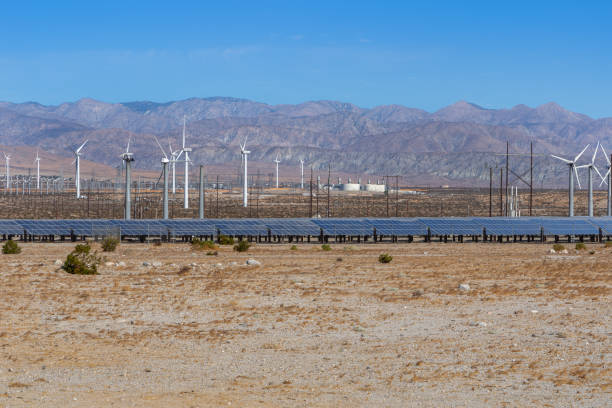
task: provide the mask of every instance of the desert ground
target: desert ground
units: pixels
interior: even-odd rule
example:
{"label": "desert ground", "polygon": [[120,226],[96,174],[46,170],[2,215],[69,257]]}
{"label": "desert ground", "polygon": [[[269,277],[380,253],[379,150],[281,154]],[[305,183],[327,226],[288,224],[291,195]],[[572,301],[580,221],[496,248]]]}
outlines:
{"label": "desert ground", "polygon": [[[115,252],[106,254],[98,276],[69,275],[58,266],[75,244],[22,244],[21,255],[0,255],[0,407],[179,407],[294,407],[407,407],[411,406],[442,407],[609,407],[612,400],[612,248],[591,244],[579,252],[567,244],[568,254],[551,254],[548,244],[406,244],[332,245],[331,251],[323,251],[319,245],[257,245],[244,254],[222,246],[216,256],[193,250],[188,244],[121,244]],[[393,255],[391,264],[378,263],[381,252]],[[245,265],[248,258],[262,265]]]}

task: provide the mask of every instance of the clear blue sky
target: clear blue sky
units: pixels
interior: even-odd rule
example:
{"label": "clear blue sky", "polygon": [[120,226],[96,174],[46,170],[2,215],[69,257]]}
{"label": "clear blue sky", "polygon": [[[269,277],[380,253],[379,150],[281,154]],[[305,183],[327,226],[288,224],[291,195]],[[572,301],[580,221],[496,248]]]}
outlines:
{"label": "clear blue sky", "polygon": [[597,117],[612,116],[612,7],[609,2],[497,1],[377,1],[275,1],[161,1],[23,1],[3,2],[0,17],[0,100],[19,102],[32,100],[51,105],[87,97],[113,102],[140,100],[167,101],[196,96],[229,96],[246,98],[273,104],[329,99],[351,102],[364,107],[394,103],[433,111],[463,98],[486,107],[509,107],[521,103],[534,106],[554,100],[569,109]]}

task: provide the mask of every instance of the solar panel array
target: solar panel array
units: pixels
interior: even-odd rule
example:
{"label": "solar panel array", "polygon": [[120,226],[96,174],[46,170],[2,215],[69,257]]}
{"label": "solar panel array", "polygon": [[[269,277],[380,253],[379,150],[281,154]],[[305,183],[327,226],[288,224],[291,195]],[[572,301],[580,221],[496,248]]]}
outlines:
{"label": "solar panel array", "polygon": [[238,236],[317,236],[322,234],[328,236],[371,236],[375,234],[391,236],[458,235],[482,235],[485,230],[487,235],[507,236],[520,235],[538,235],[542,232],[546,235],[598,235],[601,228],[603,235],[612,235],[612,217],[552,217],[492,218],[467,217],[467,218],[332,218],[317,219],[299,218],[275,219],[172,219],[168,220],[152,219],[120,220],[97,219],[53,220],[0,220],[0,234],[9,235],[20,235],[25,234],[39,236],[68,236],[72,234],[80,236],[98,236],[110,234],[128,236],[215,236],[219,234]]}

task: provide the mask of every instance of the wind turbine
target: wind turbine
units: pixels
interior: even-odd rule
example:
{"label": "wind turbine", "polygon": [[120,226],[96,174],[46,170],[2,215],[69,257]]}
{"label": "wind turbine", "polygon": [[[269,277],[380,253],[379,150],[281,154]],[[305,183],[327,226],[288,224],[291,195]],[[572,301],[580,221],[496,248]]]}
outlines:
{"label": "wind turbine", "polygon": [[11,155],[9,154],[3,153],[5,158],[6,166],[6,188],[10,195],[10,163]]}
{"label": "wind turbine", "polygon": [[304,160],[302,159],[300,159],[301,171],[301,188],[303,191],[304,187]]}
{"label": "wind turbine", "polygon": [[247,166],[248,160],[248,156],[251,152],[246,150],[246,143],[248,138],[248,134],[245,138],[244,143],[240,145],[241,154],[244,167],[243,186],[243,207],[247,208],[248,204],[248,171]]}
{"label": "wind turbine", "polygon": [[161,159],[162,171],[162,175],[164,179],[163,196],[163,219],[168,219],[168,175],[167,166],[169,162],[168,158],[164,150],[156,136],[154,137],[163,155]]}
{"label": "wind turbine", "polygon": [[189,166],[190,162],[189,157],[189,153],[193,149],[185,147],[185,143],[186,131],[185,132],[186,124],[186,116],[184,115],[183,125],[182,144],[182,150],[185,154],[185,171],[184,178],[185,182],[184,193],[184,210],[189,208],[188,196],[189,192]]}
{"label": "wind turbine", "polygon": [[170,141],[170,138],[168,138],[169,148],[169,152],[171,156],[170,159],[172,175],[172,190],[173,196],[176,192],[176,164],[178,161],[183,152],[182,150],[178,150],[174,151],[172,148]]}
{"label": "wind turbine", "polygon": [[581,153],[580,153],[572,160],[565,159],[551,154],[552,157],[560,160],[567,164],[569,169],[569,193],[568,191],[569,199],[569,216],[572,217],[574,216],[574,181],[573,176],[575,175],[579,188],[581,188],[576,167],[575,164],[577,161],[587,149],[591,145],[587,145]]}
{"label": "wind turbine", "polygon": [[278,190],[279,186],[279,164],[280,162],[278,154],[277,155],[274,161],[276,164],[276,187]]}
{"label": "wind turbine", "polygon": [[602,178],[601,174],[594,164],[597,152],[599,148],[599,142],[598,142],[590,163],[580,166],[575,167],[578,168],[588,168],[588,216],[593,218],[593,187],[592,172],[594,168],[597,173]]}
{"label": "wind turbine", "polygon": [[603,176],[601,181],[600,186],[604,183],[608,184],[607,185],[607,216],[612,216],[612,182],[610,178],[611,172],[611,165],[610,158],[607,154],[603,146],[600,144],[601,149],[606,159],[607,163],[607,173]]}
{"label": "wind turbine", "polygon": [[73,152],[75,155],[75,161],[74,161],[76,165],[75,174],[75,179],[76,197],[77,199],[81,198],[80,193],[80,153],[82,149],[88,141],[87,139],[80,147]]}
{"label": "wind turbine", "polygon": [[37,168],[36,185],[36,189],[39,190],[40,190],[40,158],[38,153],[38,149],[37,148],[36,156],[34,162],[35,163],[36,163]]}
{"label": "wind turbine", "polygon": [[134,159],[133,154],[129,152],[130,142],[130,137],[127,144],[126,151],[120,156],[125,163],[125,175],[126,179],[125,196],[125,208],[124,219],[131,219],[131,163]]}

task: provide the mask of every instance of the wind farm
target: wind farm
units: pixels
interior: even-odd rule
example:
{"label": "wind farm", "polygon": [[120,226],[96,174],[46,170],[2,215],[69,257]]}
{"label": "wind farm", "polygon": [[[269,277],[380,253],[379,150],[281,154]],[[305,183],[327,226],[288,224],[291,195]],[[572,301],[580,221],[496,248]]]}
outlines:
{"label": "wind farm", "polygon": [[609,39],[612,6],[604,2],[513,2],[511,6],[497,2],[239,2],[139,3],[110,1],[102,3],[38,2],[35,6],[14,2],[3,3],[0,49],[0,408],[9,407],[432,407],[610,407],[612,367],[612,123]]}

